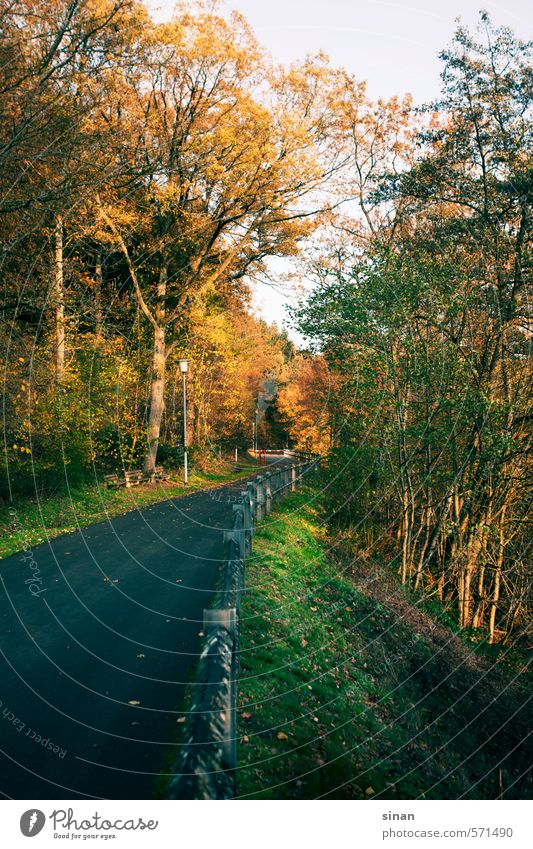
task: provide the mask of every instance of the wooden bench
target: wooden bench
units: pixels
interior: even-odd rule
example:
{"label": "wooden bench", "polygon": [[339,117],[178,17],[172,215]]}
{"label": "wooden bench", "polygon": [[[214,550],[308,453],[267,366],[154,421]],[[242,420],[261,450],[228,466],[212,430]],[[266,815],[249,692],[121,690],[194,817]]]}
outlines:
{"label": "wooden bench", "polygon": [[117,488],[124,486],[128,488],[144,483],[150,483],[156,481],[162,481],[168,478],[162,466],[156,466],[153,474],[146,473],[142,470],[126,470],[120,473],[116,472],[112,474],[104,475],[104,481],[107,486]]}

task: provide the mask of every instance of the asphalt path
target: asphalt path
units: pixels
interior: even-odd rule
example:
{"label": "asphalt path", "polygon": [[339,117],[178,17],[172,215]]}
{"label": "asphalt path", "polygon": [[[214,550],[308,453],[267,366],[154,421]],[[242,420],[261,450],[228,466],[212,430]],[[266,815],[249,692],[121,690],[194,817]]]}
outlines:
{"label": "asphalt path", "polygon": [[0,791],[6,799],[151,799],[156,779],[172,750],[183,714],[184,690],[194,673],[201,644],[203,611],[212,598],[221,565],[223,530],[231,524],[233,503],[243,485],[242,481],[214,490],[204,491],[139,509],[49,542],[0,562]]}

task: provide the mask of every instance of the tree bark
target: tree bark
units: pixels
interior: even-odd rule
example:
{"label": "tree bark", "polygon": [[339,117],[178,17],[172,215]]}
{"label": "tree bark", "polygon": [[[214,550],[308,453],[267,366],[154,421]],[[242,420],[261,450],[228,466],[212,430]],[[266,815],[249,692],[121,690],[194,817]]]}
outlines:
{"label": "tree bark", "polygon": [[167,267],[163,261],[160,270],[160,275],[158,284],[157,303],[155,312],[154,339],[152,366],[150,407],[148,429],[148,446],[144,464],[144,470],[147,474],[154,475],[155,469],[162,421],[164,410],[164,402],[166,363],[167,354],[165,340],[166,333],[165,310],[167,279]]}
{"label": "tree bark", "polygon": [[54,257],[55,261],[54,276],[55,327],[56,355],[56,377],[58,384],[63,382],[65,375],[65,327],[64,304],[64,271],[63,248],[63,223],[61,215],[56,215],[55,223],[54,246]]}
{"label": "tree bark", "polygon": [[495,633],[496,617],[500,596],[502,571],[505,554],[505,525],[506,505],[504,505],[501,512],[499,526],[499,537],[498,552],[494,577],[493,590],[490,604],[489,623],[489,643],[493,644],[495,640]]}
{"label": "tree bark", "polygon": [[101,341],[103,337],[103,321],[102,298],[103,281],[102,258],[102,253],[100,249],[96,255],[95,266],[95,285],[94,304],[95,326],[97,341]]}
{"label": "tree bark", "polygon": [[144,465],[144,471],[149,474],[154,474],[156,464],[162,418],[164,409],[165,370],[166,364],[165,337],[165,325],[154,328],[154,342],[152,364],[150,407],[148,429],[148,447]]}

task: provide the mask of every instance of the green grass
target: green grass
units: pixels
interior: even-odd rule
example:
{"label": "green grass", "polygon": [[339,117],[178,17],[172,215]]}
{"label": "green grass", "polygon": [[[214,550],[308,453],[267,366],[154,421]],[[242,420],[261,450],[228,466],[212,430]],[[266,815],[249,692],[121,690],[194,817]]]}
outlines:
{"label": "green grass", "polygon": [[366,770],[361,753],[352,753],[356,718],[357,737],[385,730],[384,722],[377,712],[367,710],[367,702],[377,698],[378,684],[355,653],[356,647],[351,632],[354,610],[360,607],[362,598],[353,585],[339,576],[326,558],[324,531],[320,528],[318,511],[308,504],[309,493],[303,492],[290,497],[278,512],[270,516],[255,536],[254,561],[247,568],[247,589],[241,612],[241,648],[238,791],[240,796],[263,798],[315,797],[352,778],[354,771],[362,773],[347,795],[362,798],[378,783],[373,773]]}
{"label": "green grass", "polygon": [[45,541],[135,509],[200,490],[247,477],[258,470],[257,462],[239,462],[239,471],[234,471],[229,464],[224,468],[206,473],[192,471],[187,488],[180,479],[180,472],[171,472],[169,480],[163,484],[142,485],[128,489],[109,489],[103,485],[94,483],[81,486],[60,494],[39,499],[19,499],[11,505],[5,504],[0,506],[0,560]]}
{"label": "green grass", "polygon": [[522,712],[510,725],[507,720],[526,698],[520,686],[508,687],[512,679],[505,669],[493,669],[442,623],[434,620],[400,589],[396,576],[367,561],[357,571],[343,570],[331,554],[320,511],[307,490],[293,495],[259,527],[254,539],[254,557],[247,566],[247,587],[241,610],[241,656],[238,729],[238,796],[248,798],[370,798],[378,795],[386,799],[435,798],[496,798],[502,788],[513,799],[524,793],[524,782],[512,783],[524,767],[525,753],[519,748],[499,773],[500,758],[520,741],[524,728]]}

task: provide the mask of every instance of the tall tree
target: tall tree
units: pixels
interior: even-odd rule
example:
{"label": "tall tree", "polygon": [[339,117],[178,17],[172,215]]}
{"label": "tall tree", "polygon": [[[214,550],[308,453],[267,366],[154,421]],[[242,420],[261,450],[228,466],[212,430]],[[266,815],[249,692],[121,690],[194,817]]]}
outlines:
{"label": "tall tree", "polygon": [[[123,254],[140,308],[153,329],[154,345],[146,469],[151,472],[155,466],[164,402],[165,368],[167,357],[179,340],[176,329],[199,297],[223,280],[239,281],[252,266],[259,264],[268,256],[295,253],[298,240],[310,231],[314,209],[307,200],[335,166],[328,156],[328,113],[316,97],[316,75],[311,64],[281,79],[278,71],[271,75],[244,19],[234,14],[229,21],[207,10],[195,15],[181,13],[172,24],[155,27],[147,38],[146,72],[125,83],[109,118],[128,195],[115,188],[115,205],[102,197],[98,211]],[[301,108],[301,118],[293,111],[296,104]],[[260,98],[253,92],[262,86]]]}
{"label": "tall tree", "polygon": [[[375,515],[384,507],[395,523],[401,547],[399,569],[403,582],[412,581],[417,589],[434,586],[442,599],[454,599],[459,624],[466,628],[488,626],[491,640],[503,630],[518,597],[523,617],[524,519],[530,503],[525,494],[531,459],[530,333],[531,323],[531,45],[521,43],[507,30],[493,30],[484,15],[480,29],[484,44],[460,27],[451,48],[443,53],[443,99],[427,108],[430,118],[417,135],[417,158],[376,177],[367,188],[350,255],[345,240],[317,265],[320,286],[300,313],[300,330],[319,340],[329,364],[346,384],[342,441],[363,437],[373,447],[372,472],[367,475],[367,492],[381,479]],[[354,423],[362,419],[371,427],[368,435]],[[354,158],[356,182],[361,186],[361,170]],[[501,591],[504,574],[507,594],[504,602]],[[359,487],[360,469],[353,476]],[[379,433],[371,424],[380,421]]]}

